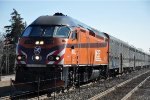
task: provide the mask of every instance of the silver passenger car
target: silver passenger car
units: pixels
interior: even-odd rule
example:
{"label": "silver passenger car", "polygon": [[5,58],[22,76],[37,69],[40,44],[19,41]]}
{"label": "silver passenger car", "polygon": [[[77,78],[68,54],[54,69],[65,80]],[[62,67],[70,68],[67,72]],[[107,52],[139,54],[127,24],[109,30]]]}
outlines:
{"label": "silver passenger car", "polygon": [[105,33],[109,39],[109,66],[108,64],[109,68],[109,72],[110,71],[114,73],[120,73],[130,71],[137,69],[139,69],[143,67],[148,67],[146,66],[150,65],[150,55],[147,54],[141,50],[138,49],[133,46],[132,46],[125,42]]}

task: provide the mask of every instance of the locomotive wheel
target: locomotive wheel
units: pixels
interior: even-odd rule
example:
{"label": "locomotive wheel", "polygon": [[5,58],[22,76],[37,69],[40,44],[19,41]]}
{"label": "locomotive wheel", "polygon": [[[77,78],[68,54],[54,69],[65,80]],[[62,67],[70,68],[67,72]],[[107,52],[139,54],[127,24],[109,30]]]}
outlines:
{"label": "locomotive wheel", "polygon": [[73,71],[70,71],[68,77],[69,77],[68,80],[68,87],[67,85],[68,88],[72,86],[73,86],[74,78],[74,76]]}
{"label": "locomotive wheel", "polygon": [[76,85],[77,83],[78,78],[77,75],[77,69],[73,68],[75,69],[71,68],[69,69],[68,78],[68,84],[66,88],[63,90],[67,90],[65,89],[69,90],[69,88]]}

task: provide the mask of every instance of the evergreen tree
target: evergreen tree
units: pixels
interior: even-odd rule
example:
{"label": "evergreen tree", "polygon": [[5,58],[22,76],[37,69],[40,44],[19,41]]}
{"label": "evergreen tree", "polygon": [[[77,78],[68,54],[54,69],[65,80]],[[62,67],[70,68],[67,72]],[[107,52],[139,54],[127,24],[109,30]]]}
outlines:
{"label": "evergreen tree", "polygon": [[4,45],[3,49],[1,50],[0,51],[2,51],[2,55],[0,56],[2,56],[0,60],[1,60],[0,65],[0,72],[4,73],[2,74],[7,74],[14,73],[15,59],[16,55],[15,57],[15,49],[16,45],[15,44],[17,43],[19,36],[25,28],[26,26],[26,22],[23,22],[23,18],[21,18],[21,16],[14,8],[13,11],[10,15],[11,15],[11,19],[9,20],[11,24],[7,26],[5,26],[3,27],[7,30],[5,31],[6,33],[5,38],[3,43]]}
{"label": "evergreen tree", "polygon": [[17,44],[17,41],[19,36],[25,28],[26,26],[26,22],[23,22],[23,18],[21,18],[21,16],[14,8],[13,11],[10,15],[11,15],[11,19],[9,20],[11,23],[12,24],[8,26],[4,26],[4,27],[6,30],[6,38],[9,39],[13,40],[15,44],[16,42]]}

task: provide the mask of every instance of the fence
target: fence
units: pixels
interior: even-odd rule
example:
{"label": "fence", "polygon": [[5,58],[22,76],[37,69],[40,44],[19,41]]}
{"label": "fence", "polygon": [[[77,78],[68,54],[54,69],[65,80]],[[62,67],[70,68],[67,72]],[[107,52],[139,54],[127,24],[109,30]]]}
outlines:
{"label": "fence", "polygon": [[3,47],[3,50],[1,50],[0,59],[0,70],[1,74],[6,75],[13,74],[14,73],[15,59],[15,46],[13,45],[7,45]]}

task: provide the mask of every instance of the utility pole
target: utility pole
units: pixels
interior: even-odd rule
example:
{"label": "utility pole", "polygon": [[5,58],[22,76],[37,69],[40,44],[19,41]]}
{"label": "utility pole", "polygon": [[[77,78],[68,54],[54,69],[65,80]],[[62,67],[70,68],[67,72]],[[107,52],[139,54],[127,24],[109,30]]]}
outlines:
{"label": "utility pole", "polygon": [[0,52],[1,50],[0,55],[0,82],[2,80],[1,76],[2,78],[2,71],[3,65],[2,61],[3,57],[3,44],[0,45],[1,47]]}
{"label": "utility pole", "polygon": [[5,73],[8,74],[8,47],[9,46],[5,45],[5,52],[4,50],[5,58]]}

